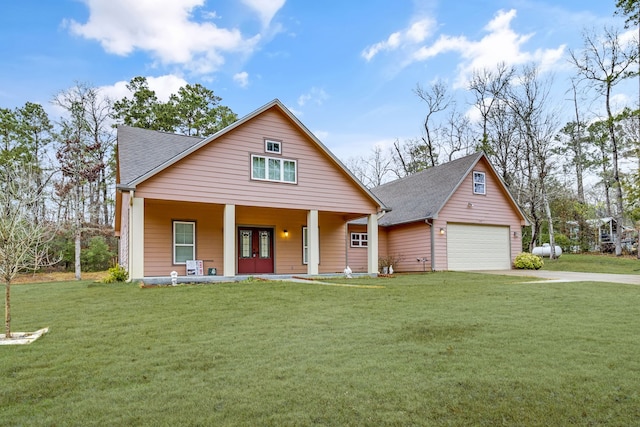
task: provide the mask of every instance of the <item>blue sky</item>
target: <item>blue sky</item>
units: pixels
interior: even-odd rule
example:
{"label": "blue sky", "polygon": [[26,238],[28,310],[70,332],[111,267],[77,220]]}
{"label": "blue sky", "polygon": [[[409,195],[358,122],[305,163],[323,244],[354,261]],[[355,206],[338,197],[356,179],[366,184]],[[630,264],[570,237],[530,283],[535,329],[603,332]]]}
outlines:
{"label": "blue sky", "polygon": [[426,87],[439,78],[456,91],[460,110],[471,109],[464,87],[473,67],[492,67],[500,61],[512,64],[536,62],[545,73],[552,73],[558,89],[556,100],[561,105],[571,70],[567,60],[569,50],[582,47],[582,30],[607,25],[622,27],[623,18],[613,16],[615,0],[452,0],[395,1],[384,0],[287,0],[25,0],[0,2],[0,42],[2,62],[0,69],[0,108],[19,107],[28,101],[42,103],[54,117],[57,112],[48,104],[55,94],[83,81],[102,88],[105,93],[117,100],[126,94],[125,84],[134,76],[145,76],[162,99],[186,83],[202,83],[223,98],[223,102],[241,117],[277,97],[342,160],[368,152],[376,144],[387,147],[397,138],[402,140],[419,136],[425,109],[413,91],[417,83]]}

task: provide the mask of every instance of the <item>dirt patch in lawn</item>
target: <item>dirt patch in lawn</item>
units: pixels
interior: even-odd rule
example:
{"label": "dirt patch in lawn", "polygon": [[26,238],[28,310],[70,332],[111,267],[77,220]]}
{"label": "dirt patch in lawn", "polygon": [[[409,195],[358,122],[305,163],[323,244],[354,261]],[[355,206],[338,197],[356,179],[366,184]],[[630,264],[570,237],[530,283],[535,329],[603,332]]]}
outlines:
{"label": "dirt patch in lawn", "polygon": [[[13,284],[42,283],[64,281],[71,281],[75,280],[75,272],[41,272],[33,274],[34,273],[20,274],[11,282]],[[101,272],[82,272],[82,280],[100,281],[109,274],[105,271]]]}

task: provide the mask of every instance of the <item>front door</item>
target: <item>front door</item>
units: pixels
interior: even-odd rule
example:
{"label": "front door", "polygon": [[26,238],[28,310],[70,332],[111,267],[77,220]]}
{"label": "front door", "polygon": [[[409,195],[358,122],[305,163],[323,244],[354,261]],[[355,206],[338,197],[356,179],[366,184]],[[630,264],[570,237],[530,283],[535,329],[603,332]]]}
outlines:
{"label": "front door", "polygon": [[238,274],[274,273],[273,250],[273,229],[269,228],[241,227],[238,230]]}

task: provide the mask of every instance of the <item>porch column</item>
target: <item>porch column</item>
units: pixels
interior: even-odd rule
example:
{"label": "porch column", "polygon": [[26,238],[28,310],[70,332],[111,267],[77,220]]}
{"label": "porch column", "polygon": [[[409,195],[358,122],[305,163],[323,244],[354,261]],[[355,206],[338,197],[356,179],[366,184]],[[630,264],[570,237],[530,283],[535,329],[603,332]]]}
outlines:
{"label": "porch column", "polygon": [[224,276],[235,276],[236,269],[235,264],[236,253],[235,249],[236,235],[235,228],[236,230],[235,219],[235,205],[225,205],[224,209],[223,230],[223,262]]}
{"label": "porch column", "polygon": [[368,263],[368,273],[371,274],[378,273],[378,217],[375,213],[369,215],[367,229],[367,235],[368,243],[367,241]]}
{"label": "porch column", "polygon": [[139,197],[135,197],[132,190],[130,199],[129,220],[130,220],[129,239],[129,280],[136,280],[144,278],[144,198]]}
{"label": "porch column", "polygon": [[307,213],[308,253],[307,275],[317,275],[319,272],[319,238],[318,215],[318,210],[311,210]]}

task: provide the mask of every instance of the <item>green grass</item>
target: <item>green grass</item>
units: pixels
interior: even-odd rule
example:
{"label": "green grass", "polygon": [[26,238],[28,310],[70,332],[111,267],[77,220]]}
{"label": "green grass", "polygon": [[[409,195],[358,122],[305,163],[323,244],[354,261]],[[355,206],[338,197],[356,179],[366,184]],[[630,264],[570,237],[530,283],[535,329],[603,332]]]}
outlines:
{"label": "green grass", "polygon": [[640,325],[640,286],[595,283],[518,283],[519,278],[458,273],[436,273],[423,275],[400,275],[394,278],[340,280],[336,283],[384,286],[377,288],[262,282],[140,289],[134,285],[108,285],[74,282],[13,286],[12,291],[14,331],[27,331],[49,326],[51,332],[29,346],[0,346],[0,426],[136,425],[169,426],[304,426],[519,425],[536,426],[563,425],[626,426],[640,423]]}
{"label": "green grass", "polygon": [[543,270],[558,271],[592,272],[597,273],[630,274],[640,274],[640,260],[634,257],[619,257],[609,254],[598,255],[588,254],[562,254],[557,260],[550,260],[544,257],[544,263]]}

